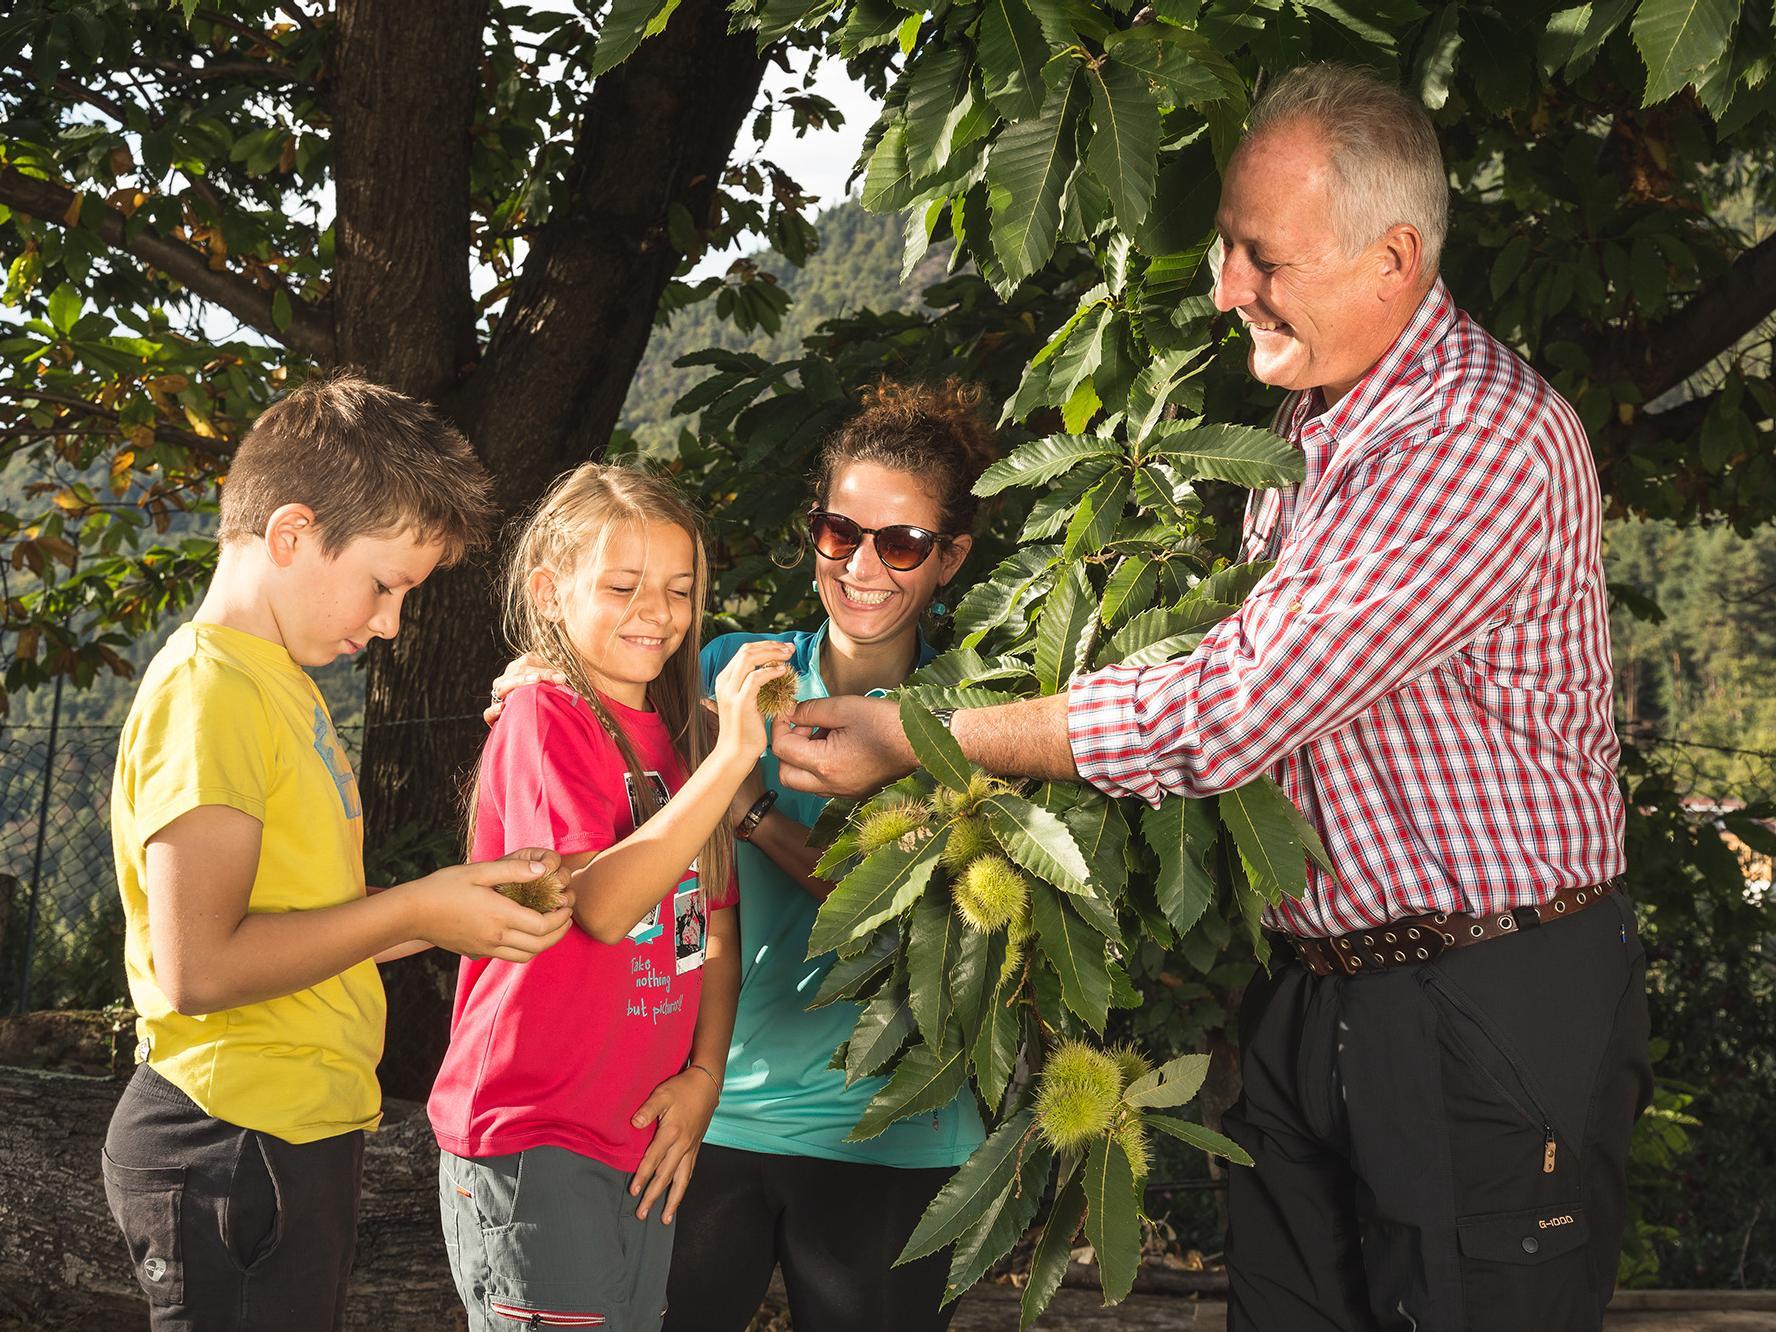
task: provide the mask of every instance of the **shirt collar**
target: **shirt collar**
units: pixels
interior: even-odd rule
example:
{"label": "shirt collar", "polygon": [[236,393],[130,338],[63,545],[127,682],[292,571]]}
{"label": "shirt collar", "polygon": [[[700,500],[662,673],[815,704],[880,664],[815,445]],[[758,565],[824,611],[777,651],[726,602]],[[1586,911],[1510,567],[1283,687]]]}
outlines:
{"label": "shirt collar", "polygon": [[[1378,361],[1334,407],[1322,415],[1322,423],[1335,439],[1347,436],[1394,387],[1409,376],[1425,354],[1445,337],[1455,323],[1455,306],[1444,282],[1437,278],[1404,329]],[[1324,400],[1320,390],[1316,389],[1302,396],[1317,405]]]}
{"label": "shirt collar", "polygon": [[[802,681],[800,697],[804,699],[827,698],[829,694],[820,672],[823,647],[829,635],[830,618],[821,623],[817,630],[806,642],[806,657],[797,665]],[[927,640],[921,625],[916,627],[918,646],[917,668],[925,666],[937,655],[935,649]]]}

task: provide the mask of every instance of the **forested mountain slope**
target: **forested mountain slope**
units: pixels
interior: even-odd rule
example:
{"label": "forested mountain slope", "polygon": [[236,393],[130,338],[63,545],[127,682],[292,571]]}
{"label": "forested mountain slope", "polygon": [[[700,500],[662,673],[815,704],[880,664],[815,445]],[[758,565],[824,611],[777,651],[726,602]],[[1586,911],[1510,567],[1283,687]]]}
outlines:
{"label": "forested mountain slope", "polygon": [[674,369],[672,362],[687,353],[709,347],[751,351],[772,360],[790,358],[821,321],[867,307],[882,311],[917,308],[924,289],[941,278],[953,247],[947,242],[934,245],[904,285],[900,280],[903,242],[902,226],[897,216],[867,213],[854,199],[831,208],[818,219],[819,246],[800,270],[769,250],[753,259],[763,271],[774,275],[792,299],[778,332],[745,334],[718,316],[710,300],[674,314],[667,325],[657,328],[632,383],[621,423],[649,453],[662,450],[675,438],[681,423],[671,418],[671,405],[708,372],[701,368]]}

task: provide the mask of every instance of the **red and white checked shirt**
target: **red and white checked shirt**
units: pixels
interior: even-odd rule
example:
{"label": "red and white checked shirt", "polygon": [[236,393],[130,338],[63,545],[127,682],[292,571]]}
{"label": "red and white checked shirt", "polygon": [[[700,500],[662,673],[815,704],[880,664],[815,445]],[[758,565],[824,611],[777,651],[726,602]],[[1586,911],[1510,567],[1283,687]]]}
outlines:
{"label": "red and white checked shirt", "polygon": [[1333,935],[1432,910],[1493,914],[1617,875],[1623,867],[1623,806],[1618,787],[1598,481],[1584,431],[1569,406],[1530,368],[1455,307],[1439,280],[1387,355],[1330,411],[1316,389],[1294,395],[1278,414],[1277,428],[1305,452],[1306,479],[1297,487],[1254,494],[1243,531],[1246,557],[1276,559],[1239,611],[1213,629],[1189,657],[1150,667],[1112,667],[1074,681],[1069,698],[1069,736],[1080,774],[1110,795],[1210,795],[1270,772],[1323,837],[1335,874],[1309,863],[1307,895],[1270,911],[1269,924],[1303,936]]}

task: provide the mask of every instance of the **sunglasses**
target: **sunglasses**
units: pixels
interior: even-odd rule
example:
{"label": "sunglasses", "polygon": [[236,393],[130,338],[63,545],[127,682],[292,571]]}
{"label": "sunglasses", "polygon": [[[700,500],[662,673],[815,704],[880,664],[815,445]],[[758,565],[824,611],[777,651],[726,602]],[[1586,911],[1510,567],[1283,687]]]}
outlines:
{"label": "sunglasses", "polygon": [[864,528],[848,517],[827,511],[815,510],[808,515],[809,533],[816,551],[822,557],[833,560],[848,560],[858,549],[866,536],[874,538],[877,557],[886,568],[903,572],[913,570],[925,562],[939,543],[951,541],[953,536],[899,523],[878,529]]}

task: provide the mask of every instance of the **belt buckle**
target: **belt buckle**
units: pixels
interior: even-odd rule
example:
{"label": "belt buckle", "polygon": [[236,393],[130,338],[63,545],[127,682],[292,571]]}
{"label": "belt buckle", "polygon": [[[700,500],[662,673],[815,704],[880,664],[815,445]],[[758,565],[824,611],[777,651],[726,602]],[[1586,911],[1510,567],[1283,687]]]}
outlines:
{"label": "belt buckle", "polygon": [[1426,946],[1429,956],[1422,961],[1434,961],[1452,946],[1450,940],[1454,937],[1452,933],[1443,929],[1433,920],[1420,928],[1427,939]]}

